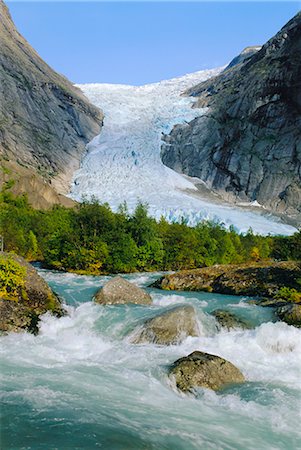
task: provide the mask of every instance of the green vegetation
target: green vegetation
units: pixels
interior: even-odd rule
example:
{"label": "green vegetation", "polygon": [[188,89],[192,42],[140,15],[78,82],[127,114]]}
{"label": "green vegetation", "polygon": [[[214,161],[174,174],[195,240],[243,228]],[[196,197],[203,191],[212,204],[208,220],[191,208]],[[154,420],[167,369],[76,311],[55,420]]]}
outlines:
{"label": "green vegetation", "polygon": [[2,190],[0,201],[0,232],[4,237],[6,251],[13,251],[30,260],[42,260],[50,267],[58,269],[92,274],[160,270],[171,270],[188,269],[216,264],[240,263],[248,261],[256,261],[270,258],[285,259],[300,259],[301,251],[301,232],[291,237],[266,237],[254,235],[251,230],[246,235],[238,234],[233,227],[227,230],[220,223],[204,222],[190,228],[185,222],[169,224],[163,217],[159,222],[148,216],[146,205],[139,204],[132,216],[128,213],[126,205],[122,205],[117,213],[113,213],[108,204],[100,204],[94,200],[90,202],[86,201],[71,209],[60,206],[56,206],[47,211],[35,210],[28,203],[26,196],[15,197],[6,190]]}
{"label": "green vegetation", "polygon": [[[277,293],[274,298],[277,299],[286,300],[284,301],[295,303],[301,303],[301,292],[299,292],[295,289],[287,287],[281,287]],[[300,283],[300,287],[301,289],[301,285]]]}
{"label": "green vegetation", "polygon": [[0,256],[0,297],[4,297],[11,300],[18,300],[19,295],[22,293],[25,285],[25,278],[26,272],[25,268],[12,259],[10,258],[5,258],[2,256]]}

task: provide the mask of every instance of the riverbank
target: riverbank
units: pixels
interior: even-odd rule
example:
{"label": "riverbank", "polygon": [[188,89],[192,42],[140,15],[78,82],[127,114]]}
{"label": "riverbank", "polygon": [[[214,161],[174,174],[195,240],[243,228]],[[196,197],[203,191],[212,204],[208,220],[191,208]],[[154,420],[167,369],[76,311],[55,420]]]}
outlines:
{"label": "riverbank", "polygon": [[297,261],[282,261],[278,262],[270,261],[264,261],[260,262],[252,262],[247,264],[231,265],[212,265],[214,266],[199,269],[179,271],[175,273],[165,275],[157,281],[155,283],[154,287],[166,290],[199,291],[204,291],[230,295],[244,295],[248,296],[273,298],[283,286],[284,287],[301,291],[301,263]]}

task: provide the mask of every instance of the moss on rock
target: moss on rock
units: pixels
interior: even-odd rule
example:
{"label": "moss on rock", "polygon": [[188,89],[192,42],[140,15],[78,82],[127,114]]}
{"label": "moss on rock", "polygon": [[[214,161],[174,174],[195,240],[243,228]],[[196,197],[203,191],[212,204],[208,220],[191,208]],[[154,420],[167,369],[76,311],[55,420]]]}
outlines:
{"label": "moss on rock", "polygon": [[52,291],[44,279],[40,277],[34,267],[28,263],[25,259],[17,255],[2,252],[0,255],[0,331],[5,332],[11,332],[28,331],[36,333],[38,329],[37,325],[39,320],[39,316],[49,311],[58,316],[64,315],[64,311],[57,296]]}

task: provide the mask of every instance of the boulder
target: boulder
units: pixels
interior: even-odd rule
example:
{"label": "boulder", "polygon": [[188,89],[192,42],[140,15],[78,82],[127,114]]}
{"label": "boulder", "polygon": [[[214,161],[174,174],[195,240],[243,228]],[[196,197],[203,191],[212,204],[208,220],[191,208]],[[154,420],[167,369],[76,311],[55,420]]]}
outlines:
{"label": "boulder", "polygon": [[62,316],[64,311],[57,296],[52,291],[44,279],[40,277],[34,267],[23,258],[19,256],[1,252],[0,257],[2,261],[12,261],[20,271],[19,279],[20,281],[20,287],[17,286],[14,292],[10,293],[3,288],[0,292],[0,332],[14,332],[27,331],[37,333],[38,329],[37,325],[39,320],[40,315],[49,311],[57,316]]}
{"label": "boulder", "polygon": [[177,388],[184,392],[188,392],[198,387],[208,388],[214,390],[218,390],[230,384],[237,383],[243,383],[245,379],[242,373],[230,362],[218,356],[199,351],[195,351],[187,356],[179,359],[175,361],[170,370],[169,375],[175,381]]}
{"label": "boulder", "polygon": [[151,304],[152,300],[150,295],[146,291],[135,285],[129,282],[120,276],[117,276],[107,282],[96,294],[94,298],[96,303],[105,304],[125,304],[129,303],[138,304],[144,305]]}
{"label": "boulder", "polygon": [[296,327],[301,328],[301,305],[299,304],[288,304],[277,309],[276,313],[280,320],[285,321],[288,325],[292,325]]}
{"label": "boulder", "polygon": [[271,298],[272,299],[267,298],[263,298],[261,299],[255,299],[249,300],[250,305],[251,304],[254,304],[258,306],[270,308],[275,308],[287,305],[288,304],[287,300]]}
{"label": "boulder", "polygon": [[178,306],[171,309],[146,321],[140,329],[133,335],[132,343],[138,344],[149,343],[153,343],[161,345],[170,345],[180,343],[188,336],[198,336],[199,334],[197,319],[194,308],[190,305],[185,305],[183,306]]}
{"label": "boulder", "polygon": [[266,261],[262,262],[254,262],[235,265],[216,265],[204,268],[180,271],[172,274],[166,274],[152,285],[160,289],[169,290],[206,291],[229,295],[263,296],[269,298],[274,297],[282,287],[287,287],[293,289],[299,290],[298,278],[301,278],[301,264],[297,261],[283,261],[277,262]]}
{"label": "boulder", "polygon": [[227,330],[240,328],[244,329],[248,329],[250,328],[249,324],[242,319],[241,319],[234,314],[226,310],[225,310],[220,309],[216,310],[211,313],[222,327],[229,329]]}

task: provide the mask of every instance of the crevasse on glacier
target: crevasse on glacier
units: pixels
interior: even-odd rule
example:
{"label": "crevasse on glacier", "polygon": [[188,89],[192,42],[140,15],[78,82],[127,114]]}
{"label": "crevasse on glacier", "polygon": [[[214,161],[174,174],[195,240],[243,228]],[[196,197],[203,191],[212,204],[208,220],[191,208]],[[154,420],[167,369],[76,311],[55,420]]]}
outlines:
{"label": "crevasse on glacier", "polygon": [[212,203],[206,199],[196,198],[192,193],[197,190],[192,181],[163,165],[160,155],[162,133],[169,133],[174,125],[187,122],[205,113],[205,109],[192,108],[193,99],[181,95],[186,89],[219,73],[221,69],[213,69],[186,75],[182,77],[142,86],[136,86],[105,84],[85,84],[79,86],[92,103],[101,108],[105,114],[104,125],[100,134],[89,143],[80,168],[74,175],[70,196],[77,200],[94,196],[102,202],[108,202],[115,211],[125,200],[131,213],[139,200],[148,204],[150,214],[158,219],[163,216],[170,221],[177,221],[184,218],[189,224],[193,225],[204,219],[216,220],[228,226],[232,224],[240,231],[246,232],[251,226],[256,233],[290,234],[295,231],[292,227],[280,223],[274,218],[222,204]]}

